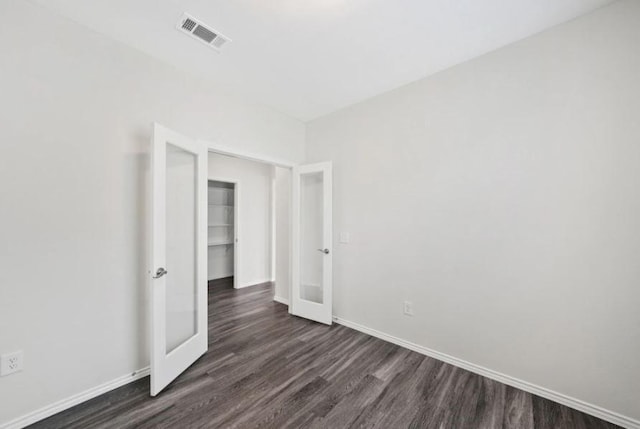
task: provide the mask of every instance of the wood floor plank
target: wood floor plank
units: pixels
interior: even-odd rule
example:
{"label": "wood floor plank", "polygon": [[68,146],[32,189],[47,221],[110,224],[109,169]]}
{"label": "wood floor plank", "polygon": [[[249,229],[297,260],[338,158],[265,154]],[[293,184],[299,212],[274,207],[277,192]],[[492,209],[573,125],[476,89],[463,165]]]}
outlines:
{"label": "wood floor plank", "polygon": [[209,282],[209,351],[155,398],[149,397],[149,379],[145,378],[93,399],[35,424],[31,428],[125,429],[202,428],[382,428],[557,429],[610,429],[616,426],[555,403],[339,325],[327,326],[289,315],[286,306],[273,302],[273,286],[269,284],[237,290],[232,288],[232,278]]}
{"label": "wood floor plank", "polygon": [[505,404],[503,418],[503,427],[506,429],[534,429],[532,395],[509,386],[505,386]]}

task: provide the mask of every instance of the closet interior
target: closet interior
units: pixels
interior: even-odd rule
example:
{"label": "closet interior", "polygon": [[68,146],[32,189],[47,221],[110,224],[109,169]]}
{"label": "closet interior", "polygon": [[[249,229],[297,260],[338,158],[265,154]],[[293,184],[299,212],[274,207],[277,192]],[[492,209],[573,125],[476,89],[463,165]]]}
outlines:
{"label": "closet interior", "polygon": [[235,220],[236,206],[235,184],[226,182],[210,180],[208,184],[208,280],[212,280],[234,277],[234,262],[236,238]]}

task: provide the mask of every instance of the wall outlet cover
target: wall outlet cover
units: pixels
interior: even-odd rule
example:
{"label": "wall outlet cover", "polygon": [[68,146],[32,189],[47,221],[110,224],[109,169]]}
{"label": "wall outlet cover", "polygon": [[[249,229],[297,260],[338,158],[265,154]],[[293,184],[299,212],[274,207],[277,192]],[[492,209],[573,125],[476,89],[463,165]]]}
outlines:
{"label": "wall outlet cover", "polygon": [[4,376],[12,374],[16,372],[22,371],[23,367],[23,351],[16,351],[16,352],[0,355],[0,376]]}

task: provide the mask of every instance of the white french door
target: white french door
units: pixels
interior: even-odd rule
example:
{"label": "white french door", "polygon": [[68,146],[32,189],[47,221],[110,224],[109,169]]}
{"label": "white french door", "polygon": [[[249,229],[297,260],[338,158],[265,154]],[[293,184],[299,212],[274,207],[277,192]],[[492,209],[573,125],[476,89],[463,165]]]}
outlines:
{"label": "white french door", "polygon": [[151,312],[151,395],[155,396],[207,350],[207,278],[206,274],[207,228],[207,149],[203,144],[181,135],[158,124],[154,124],[152,147],[152,201]]}
{"label": "white french door", "polygon": [[328,162],[293,167],[292,178],[293,186],[292,235],[293,239],[292,252],[292,295],[290,312],[295,315],[327,324],[332,324],[332,164]]}

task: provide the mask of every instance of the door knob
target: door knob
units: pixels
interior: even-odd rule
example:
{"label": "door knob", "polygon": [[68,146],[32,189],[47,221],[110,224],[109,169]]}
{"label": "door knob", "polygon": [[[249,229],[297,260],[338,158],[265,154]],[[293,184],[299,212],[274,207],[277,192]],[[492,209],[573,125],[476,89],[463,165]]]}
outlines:
{"label": "door knob", "polygon": [[325,248],[323,249],[316,249],[319,251],[325,254],[329,254],[330,253],[329,249]]}
{"label": "door knob", "polygon": [[152,278],[156,279],[161,277],[167,274],[168,273],[166,269],[162,267],[161,267],[159,268],[158,268],[155,274],[157,274]]}

